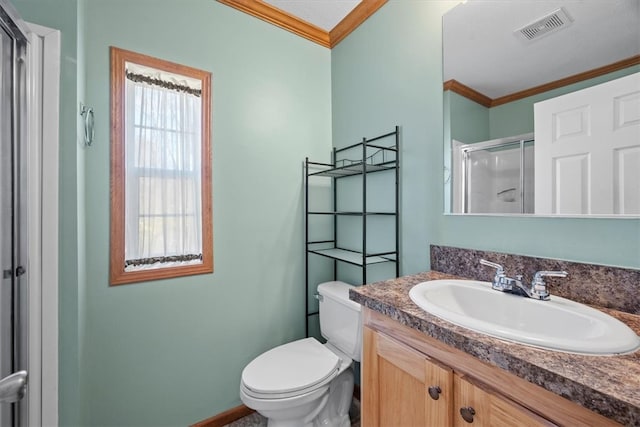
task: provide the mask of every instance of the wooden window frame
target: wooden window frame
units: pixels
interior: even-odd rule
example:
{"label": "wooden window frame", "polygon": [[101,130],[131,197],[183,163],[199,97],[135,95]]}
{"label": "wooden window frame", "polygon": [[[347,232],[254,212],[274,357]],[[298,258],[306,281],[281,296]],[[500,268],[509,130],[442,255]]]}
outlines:
{"label": "wooden window frame", "polygon": [[[211,109],[211,73],[194,68],[118,48],[111,46],[110,52],[111,127],[110,206],[110,286],[186,276],[213,273],[213,227],[212,202]],[[201,155],[202,251],[202,263],[189,265],[174,266],[132,271],[125,271],[125,136],[126,129],[125,114],[125,66],[127,62],[154,68],[159,70],[200,80],[202,85],[201,126]]]}

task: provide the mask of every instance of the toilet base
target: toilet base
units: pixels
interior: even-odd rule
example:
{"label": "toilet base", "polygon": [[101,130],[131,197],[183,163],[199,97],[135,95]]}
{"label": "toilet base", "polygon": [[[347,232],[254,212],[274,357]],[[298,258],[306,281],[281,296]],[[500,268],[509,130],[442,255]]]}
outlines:
{"label": "toilet base", "polygon": [[354,376],[352,368],[348,367],[329,383],[327,387],[296,398],[278,399],[278,402],[251,398],[241,392],[241,400],[248,406],[267,418],[269,427],[350,427],[349,409],[352,401],[354,382]]}
{"label": "toilet base", "polygon": [[318,426],[337,427],[350,427],[351,425],[349,414],[353,396],[354,382],[354,376],[352,368],[350,366],[330,383],[329,400],[316,417],[314,427]]}

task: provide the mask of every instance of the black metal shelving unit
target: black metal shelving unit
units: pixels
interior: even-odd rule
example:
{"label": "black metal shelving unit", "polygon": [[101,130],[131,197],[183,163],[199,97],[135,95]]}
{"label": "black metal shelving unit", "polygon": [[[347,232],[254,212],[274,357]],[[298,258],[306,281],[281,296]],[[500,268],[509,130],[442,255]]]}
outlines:
{"label": "black metal shelving unit", "polygon": [[[338,149],[334,148],[332,154],[332,163],[321,163],[305,160],[305,247],[306,251],[305,268],[306,277],[305,284],[306,332],[309,336],[309,318],[319,312],[309,310],[309,264],[311,254],[333,259],[333,278],[337,278],[338,263],[341,262],[362,267],[362,284],[367,284],[367,266],[380,263],[395,263],[395,276],[400,277],[399,214],[399,184],[400,150],[399,128],[397,125],[394,131],[369,139],[363,138],[361,142]],[[385,212],[367,211],[367,174],[385,172],[392,175],[391,179],[395,179],[394,210]],[[395,232],[395,247],[390,251],[370,253],[367,249],[367,219],[371,216],[382,216],[393,217]],[[336,211],[337,203],[338,181],[342,179],[361,175],[362,185],[362,209],[357,211]],[[329,211],[309,211],[309,180],[315,177],[330,177],[332,181],[333,210]],[[362,236],[361,251],[338,247],[338,218],[343,216],[354,216],[362,218]],[[333,238],[328,240],[309,240],[309,218],[313,215],[333,216]],[[355,153],[359,148],[360,152],[357,159],[341,158],[349,153]]]}

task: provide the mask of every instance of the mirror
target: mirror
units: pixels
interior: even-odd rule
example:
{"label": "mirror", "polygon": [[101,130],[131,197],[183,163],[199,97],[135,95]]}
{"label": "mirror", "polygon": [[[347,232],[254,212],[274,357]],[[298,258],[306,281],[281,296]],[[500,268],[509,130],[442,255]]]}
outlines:
{"label": "mirror", "polygon": [[[518,0],[468,0],[449,10],[443,17],[444,159],[445,213],[634,216],[640,216],[640,175],[632,170],[640,170],[640,81],[632,76],[640,73],[640,2],[636,0]],[[549,150],[537,149],[542,142],[542,120],[534,120],[534,105],[609,83],[630,77],[633,91],[621,98],[626,106],[628,123],[624,150],[618,147],[605,154],[589,153],[588,159],[551,163],[540,156]],[[614,190],[606,190],[612,205],[626,200],[626,210],[614,207],[603,209],[589,206],[591,194],[572,196],[573,191],[563,190],[571,201],[554,203],[548,208],[538,200],[546,194],[560,201],[559,191],[545,180],[543,185],[538,181],[546,176],[569,178],[592,174],[595,162],[614,152],[625,158],[611,160],[616,168],[626,161],[627,194],[621,196]],[[547,120],[565,129],[586,124],[585,112],[568,118],[563,123]],[[575,185],[591,186],[585,181]]]}

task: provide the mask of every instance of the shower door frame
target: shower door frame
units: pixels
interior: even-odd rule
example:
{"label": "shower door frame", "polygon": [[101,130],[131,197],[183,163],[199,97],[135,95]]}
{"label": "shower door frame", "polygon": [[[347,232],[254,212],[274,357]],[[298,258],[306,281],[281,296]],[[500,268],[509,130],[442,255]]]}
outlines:
{"label": "shower door frame", "polygon": [[22,351],[19,365],[28,371],[28,383],[23,403],[17,407],[18,421],[21,425],[38,426],[58,426],[58,244],[59,216],[58,212],[59,120],[60,57],[61,45],[60,31],[24,22],[8,0],[0,0],[5,28],[9,26],[12,34],[18,34],[26,45],[26,50],[19,60],[26,67],[17,100],[22,107],[19,112],[22,116],[16,121],[18,136],[17,149],[22,159],[16,166],[20,171],[20,206],[25,215],[21,220],[21,234],[20,241],[25,242],[22,265],[26,265],[26,273],[19,278],[25,282],[19,285],[26,294],[18,332]]}
{"label": "shower door frame", "polygon": [[[0,372],[0,378],[5,386],[6,400],[0,404],[0,423],[14,425],[28,425],[29,402],[27,394],[29,369],[28,353],[29,301],[28,303],[30,278],[28,253],[29,247],[28,236],[27,173],[28,161],[25,156],[28,144],[26,123],[28,119],[27,104],[27,89],[28,81],[26,65],[28,39],[26,26],[10,3],[5,0],[0,0],[0,26],[4,46],[2,55],[3,95],[2,104],[4,120],[3,150],[6,150],[3,161],[4,175],[2,209],[8,214],[3,220],[3,245],[6,255],[2,260],[3,320],[0,348],[2,352],[3,368]],[[14,382],[20,390],[8,386],[16,375],[24,375],[24,385]]]}
{"label": "shower door frame", "polygon": [[38,119],[29,121],[28,136],[28,161],[30,166],[27,173],[29,215],[27,221],[29,244],[30,275],[29,284],[29,361],[30,375],[28,392],[29,404],[29,426],[58,426],[58,340],[59,210],[59,104],[61,33],[57,30],[26,22],[29,31],[29,41],[27,78],[28,88],[27,108],[29,117]]}
{"label": "shower door frame", "polygon": [[456,144],[454,149],[458,151],[459,156],[453,156],[459,162],[458,167],[459,172],[458,177],[460,187],[458,193],[461,198],[460,203],[461,209],[461,213],[470,214],[474,214],[469,212],[469,201],[468,186],[470,169],[469,171],[468,163],[470,154],[474,152],[511,145],[519,144],[520,156],[520,163],[519,167],[520,173],[519,181],[520,187],[520,192],[519,196],[520,202],[520,213],[524,214],[525,205],[524,200],[524,190],[525,186],[524,177],[524,152],[525,144],[535,142],[533,132],[515,136],[468,144]]}

